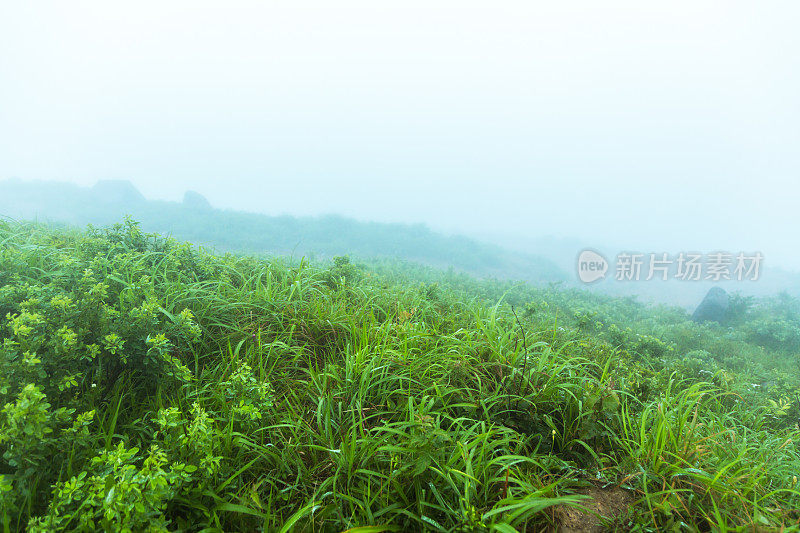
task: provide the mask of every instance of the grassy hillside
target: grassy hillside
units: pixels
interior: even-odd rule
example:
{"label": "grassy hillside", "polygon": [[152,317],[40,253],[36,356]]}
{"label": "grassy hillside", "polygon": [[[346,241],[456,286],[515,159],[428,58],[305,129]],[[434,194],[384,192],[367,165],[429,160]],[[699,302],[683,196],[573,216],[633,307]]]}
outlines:
{"label": "grassy hillside", "polygon": [[0,518],[6,531],[130,530],[135,531],[538,531],[551,525],[600,523],[589,510],[607,515],[608,527],[641,531],[776,530],[800,521],[797,351],[798,303],[793,299],[738,301],[735,326],[694,325],[681,309],[643,307],[633,301],[592,296],[583,292],[491,281],[390,261],[362,264],[338,258],[329,266],[207,254],[182,243],[146,234],[130,222],[87,233],[0,222],[0,311],[3,342],[0,355]]}
{"label": "grassy hillside", "polygon": [[203,197],[196,193],[188,192],[182,203],[146,200],[128,181],[101,181],[91,189],[59,182],[28,182],[8,180],[0,182],[0,215],[20,219],[37,219],[65,223],[82,227],[87,224],[108,225],[130,215],[140,222],[144,230],[168,235],[225,251],[259,254],[292,254],[298,257],[314,255],[323,259],[345,254],[367,258],[384,257],[399,257],[442,268],[450,267],[477,275],[541,281],[565,280],[566,274],[553,263],[542,257],[514,252],[459,236],[445,236],[432,231],[423,225],[387,224],[364,222],[333,215],[318,217],[271,216],[227,210],[213,209]]}

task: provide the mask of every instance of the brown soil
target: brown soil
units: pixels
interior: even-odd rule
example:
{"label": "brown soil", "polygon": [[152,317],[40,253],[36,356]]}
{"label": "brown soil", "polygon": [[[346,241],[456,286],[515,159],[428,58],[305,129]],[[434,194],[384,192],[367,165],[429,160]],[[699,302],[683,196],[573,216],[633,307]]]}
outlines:
{"label": "brown soil", "polygon": [[[592,512],[587,512],[571,506],[559,506],[553,511],[558,533],[600,533],[614,530],[614,526],[604,525],[609,522],[603,518],[612,520],[617,517],[625,515],[628,509],[636,499],[631,491],[615,486],[603,488],[593,486],[575,490],[575,494],[586,495],[590,497],[583,500],[579,504]],[[600,514],[601,518],[592,513]]]}

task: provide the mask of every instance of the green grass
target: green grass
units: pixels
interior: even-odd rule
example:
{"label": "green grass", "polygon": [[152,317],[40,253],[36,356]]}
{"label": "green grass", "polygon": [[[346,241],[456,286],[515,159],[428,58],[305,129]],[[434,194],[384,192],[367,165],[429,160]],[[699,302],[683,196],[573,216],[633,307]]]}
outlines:
{"label": "green grass", "polygon": [[[798,431],[795,415],[794,353],[760,346],[746,329],[767,316],[762,309],[731,329],[691,324],[682,312],[563,290],[487,281],[395,263],[355,265],[341,259],[331,266],[210,254],[141,232],[133,222],[83,234],[36,225],[0,224],[0,311],[2,315],[0,446],[0,517],[6,530],[243,531],[537,531],[556,523],[558,506],[584,507],[583,487],[621,486],[632,493],[635,503],[609,527],[642,531],[687,530],[716,531],[796,529],[800,514]],[[756,379],[775,383],[753,388]],[[762,356],[760,367],[748,362]]]}

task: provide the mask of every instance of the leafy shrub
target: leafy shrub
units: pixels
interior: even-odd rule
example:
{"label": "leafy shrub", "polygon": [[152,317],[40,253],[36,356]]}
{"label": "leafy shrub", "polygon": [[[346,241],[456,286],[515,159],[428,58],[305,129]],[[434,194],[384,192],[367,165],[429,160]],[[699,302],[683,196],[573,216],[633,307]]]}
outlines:
{"label": "leafy shrub", "polygon": [[28,531],[37,532],[62,531],[93,531],[97,530],[129,532],[142,531],[155,533],[168,531],[169,520],[163,515],[167,504],[190,479],[196,467],[179,463],[169,464],[165,453],[153,445],[139,467],[138,448],[127,448],[120,443],[114,448],[106,450],[92,460],[87,470],[62,483],[56,484],[46,515],[30,520]]}

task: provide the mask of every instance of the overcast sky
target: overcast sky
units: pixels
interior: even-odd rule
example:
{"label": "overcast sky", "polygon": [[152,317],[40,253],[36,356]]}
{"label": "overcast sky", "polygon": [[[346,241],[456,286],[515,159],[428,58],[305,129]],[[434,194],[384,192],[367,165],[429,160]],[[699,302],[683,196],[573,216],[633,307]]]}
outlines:
{"label": "overcast sky", "polygon": [[761,250],[771,263],[800,268],[798,201],[800,197],[800,2],[780,1],[471,2],[460,1],[344,2],[139,1],[123,2],[0,2],[0,178],[69,180],[88,185],[105,178],[129,179],[149,198],[178,200],[187,188],[204,193],[214,205],[270,213],[313,214],[333,212],[370,220],[424,222],[435,228],[486,236],[563,235],[650,251],[713,250]]}

